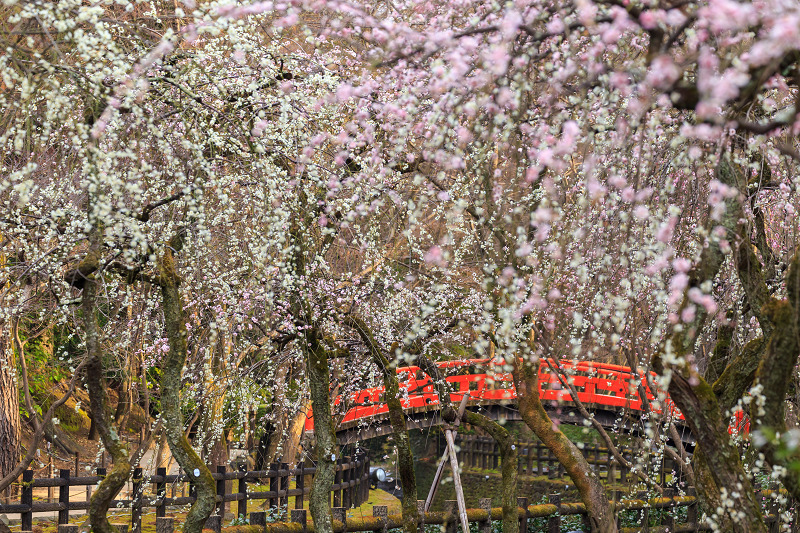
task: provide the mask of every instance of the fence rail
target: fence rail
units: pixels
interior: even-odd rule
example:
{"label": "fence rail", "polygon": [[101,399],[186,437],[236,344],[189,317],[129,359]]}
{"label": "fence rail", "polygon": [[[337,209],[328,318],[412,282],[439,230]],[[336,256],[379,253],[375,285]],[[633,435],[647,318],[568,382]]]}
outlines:
{"label": "fence rail", "polygon": [[[212,476],[216,483],[216,515],[222,515],[226,504],[236,502],[236,516],[247,517],[249,502],[266,501],[271,509],[289,508],[289,498],[294,498],[294,509],[303,509],[305,495],[310,494],[310,483],[306,482],[316,473],[316,468],[300,462],[293,469],[287,463],[273,463],[268,470],[254,471],[230,471],[222,465]],[[58,511],[58,525],[68,525],[70,511],[88,510],[92,488],[106,476],[106,468],[98,468],[95,476],[72,476],[69,469],[60,470],[57,478],[34,478],[32,469],[25,471],[22,476],[19,504],[0,504],[0,514],[19,514],[22,531],[32,531],[33,513]],[[131,508],[131,533],[140,533],[142,514],[145,508],[155,508],[156,518],[166,517],[167,507],[187,505],[195,502],[195,488],[186,474],[167,475],[165,468],[157,468],[156,475],[144,477],[141,467],[132,471],[130,498],[114,500],[110,507]],[[346,456],[337,462],[335,480],[330,496],[332,505],[345,507],[358,506],[367,501],[369,490],[369,459],[364,453],[352,457]],[[34,488],[58,487],[58,502],[34,502]],[[87,486],[86,497],[80,501],[71,501],[69,487]],[[178,483],[189,483],[189,495],[185,496],[185,485],[183,485],[183,496],[175,497],[175,490]],[[251,490],[266,483],[270,490]],[[235,490],[229,492],[227,486],[237,480]],[[167,498],[167,489],[171,484],[172,496]],[[290,488],[292,478],[296,487]]]}
{"label": "fence rail", "polygon": [[[563,467],[548,448],[539,441],[515,442],[518,459],[518,475],[547,476],[551,478],[562,478],[565,473]],[[459,435],[457,441],[460,447],[459,456],[465,469],[500,469],[500,454],[495,441],[491,438],[472,435]],[[589,464],[600,478],[610,482],[618,482],[626,483],[630,473],[624,465],[620,464],[608,449],[595,445],[584,447],[581,451]],[[665,485],[667,475],[674,473],[678,481],[682,480],[681,468],[669,457],[663,457],[654,467],[653,473],[657,474],[661,486]],[[628,462],[634,462],[634,452],[629,448],[619,446],[618,451]]]}
{"label": "fence rail", "polygon": [[[649,499],[634,499],[611,502],[619,522],[619,514],[628,511],[640,511],[637,527],[621,528],[624,533],[647,531],[653,533],[666,530],[670,533],[685,532],[710,531],[711,527],[699,521],[696,498],[692,496],[681,496]],[[562,503],[559,495],[553,494],[547,504],[529,505],[527,498],[518,498],[518,507],[520,532],[527,532],[531,520],[544,519],[539,525],[548,533],[560,533],[564,517],[579,516],[582,523],[582,530],[587,531],[591,530],[585,506],[581,503]],[[402,515],[388,515],[386,506],[373,506],[373,517],[347,518],[345,508],[333,508],[333,532],[338,533],[365,532],[386,533],[389,529],[403,528]],[[315,531],[313,524],[308,524],[306,511],[293,511],[290,522],[263,523],[261,515],[251,514],[252,533],[263,531],[267,533],[305,533]],[[422,512],[423,501],[419,501],[420,517],[418,524],[420,533],[424,533],[426,524],[444,526],[444,533],[457,533],[460,525],[455,501],[447,501],[443,512]],[[480,509],[467,509],[467,518],[470,523],[478,523],[478,533],[493,533],[491,523],[501,519],[503,508],[491,508],[491,499],[480,499]],[[686,508],[686,522],[677,524],[674,511],[679,508]],[[669,510],[655,519],[650,510]]]}

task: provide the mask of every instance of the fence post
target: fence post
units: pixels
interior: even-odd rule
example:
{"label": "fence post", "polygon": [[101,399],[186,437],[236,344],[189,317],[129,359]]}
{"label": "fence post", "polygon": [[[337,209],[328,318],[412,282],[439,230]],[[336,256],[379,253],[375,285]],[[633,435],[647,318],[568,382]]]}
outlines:
{"label": "fence post", "polygon": [[279,464],[274,462],[270,464],[269,471],[269,491],[275,494],[269,500],[269,505],[270,509],[279,507],[279,500],[278,496],[279,486],[278,474]]}
{"label": "fence post", "polygon": [[63,508],[58,510],[58,522],[59,526],[68,524],[69,518],[69,493],[70,469],[59,469],[59,476],[63,483],[59,488],[59,503],[63,505]]}
{"label": "fence post", "polygon": [[335,467],[334,488],[333,486],[332,496],[333,500],[332,507],[342,507],[342,499],[341,486],[343,474],[344,458],[341,458],[337,463]]}
{"label": "fence post", "polygon": [[307,531],[307,511],[304,509],[295,509],[291,511],[291,522],[300,524],[302,527],[301,531],[304,533]]}
{"label": "fence post", "polygon": [[[492,500],[489,498],[480,498],[479,501],[479,507],[487,512],[487,520],[479,524],[479,533],[491,533],[492,529],[491,527],[492,517]],[[526,533],[526,531],[522,531],[519,533]]]}
{"label": "fence post", "polygon": [[560,511],[561,495],[559,494],[553,494],[548,497],[548,502],[556,506],[556,514],[548,517],[547,526],[547,533],[561,533],[561,528]]}
{"label": "fence post", "polygon": [[694,497],[695,499],[687,508],[687,519],[688,523],[692,525],[695,531],[697,530],[698,519],[697,512],[698,509],[696,495],[696,491],[694,487],[690,487],[687,491],[687,495]]}
{"label": "fence post", "polygon": [[296,488],[299,492],[295,499],[295,509],[302,509],[304,506],[304,492],[305,488],[304,484],[305,478],[303,474],[304,462],[300,461],[297,465],[296,470],[296,474],[295,478],[296,484]]}
{"label": "fence post", "polygon": [[445,521],[445,525],[444,529],[445,533],[456,533],[457,531],[458,520],[457,519],[457,509],[458,509],[456,500],[446,500],[444,503]]}
{"label": "fence post", "polygon": [[419,518],[418,529],[418,533],[424,533],[425,529],[425,500],[417,500],[417,510]]}
{"label": "fence post", "polygon": [[220,499],[215,506],[215,513],[221,517],[224,517],[225,513],[225,505],[226,483],[225,477],[226,471],[226,466],[221,466],[217,466],[217,473],[220,477],[216,481],[216,497]]}
{"label": "fence post", "polygon": [[141,533],[142,501],[142,482],[143,472],[141,467],[136,467],[133,472],[132,493],[131,522],[131,533]]}
{"label": "fence post", "polygon": [[205,526],[206,529],[210,529],[217,533],[221,533],[222,519],[221,515],[210,515],[206,521]]}
{"label": "fence post", "polygon": [[536,453],[537,475],[543,475],[542,454],[542,449],[540,443],[537,442],[536,447]]}
{"label": "fence post", "polygon": [[350,484],[353,479],[353,469],[354,463],[353,458],[349,456],[345,458],[345,462],[343,465],[343,473],[342,480],[345,487],[343,490],[342,499],[342,506],[348,509],[352,507],[352,491]]}
{"label": "fence post", "polygon": [[174,518],[170,517],[156,517],[156,533],[174,533]]}
{"label": "fence post", "polygon": [[280,481],[280,491],[283,493],[280,497],[280,503],[281,511],[285,507],[287,510],[287,515],[289,515],[288,510],[289,499],[288,495],[290,474],[289,473],[289,467],[288,463],[282,462],[280,464],[280,470],[286,473],[279,477]]}
{"label": "fence post", "polygon": [[[48,478],[54,478],[54,472],[53,459],[50,453],[50,444],[48,441],[47,445],[48,455]],[[47,487],[47,503],[53,503],[53,487]]]}
{"label": "fence post", "polygon": [[238,481],[238,493],[239,497],[237,505],[237,515],[243,522],[247,517],[247,482],[246,475],[247,477],[246,465],[240,463],[238,469],[241,476]]}
{"label": "fence post", "polygon": [[368,494],[366,498],[363,488],[365,481],[368,483],[368,470],[365,469],[366,461],[366,454],[362,452],[359,456],[358,481],[356,491],[357,499],[355,506],[357,507],[363,504],[367,500]]}
{"label": "fence post", "polygon": [[387,528],[388,506],[373,506],[373,517],[378,518],[383,528],[375,530],[375,533],[387,533]]}
{"label": "fence post", "polygon": [[527,515],[528,513],[528,498],[522,497],[517,497],[517,504],[520,509],[519,514],[519,533],[527,533],[528,525]]}
{"label": "fence post", "polygon": [[334,521],[338,521],[342,523],[343,527],[343,531],[346,532],[347,530],[347,509],[340,507],[333,507],[332,510],[332,517]]}
{"label": "fence post", "polygon": [[24,470],[22,478],[22,485],[20,499],[20,504],[29,506],[28,511],[21,513],[21,529],[24,531],[32,531],[32,516],[33,494],[33,489],[32,485],[34,473],[32,470]]}
{"label": "fence post", "polygon": [[663,496],[672,500],[665,516],[662,515],[661,524],[667,527],[669,532],[672,533],[675,531],[675,508],[673,499],[675,495],[675,490],[671,488],[665,488],[664,491]]}
{"label": "fence post", "polygon": [[165,497],[166,499],[166,482],[165,478],[167,474],[167,471],[165,467],[160,467],[156,469],[156,475],[162,479],[155,484],[157,500],[156,511],[156,517],[157,523],[159,518],[164,518],[166,510]]}
{"label": "fence post", "polygon": [[258,512],[250,512],[250,526],[261,526],[263,530],[266,526],[266,513],[262,511]]}

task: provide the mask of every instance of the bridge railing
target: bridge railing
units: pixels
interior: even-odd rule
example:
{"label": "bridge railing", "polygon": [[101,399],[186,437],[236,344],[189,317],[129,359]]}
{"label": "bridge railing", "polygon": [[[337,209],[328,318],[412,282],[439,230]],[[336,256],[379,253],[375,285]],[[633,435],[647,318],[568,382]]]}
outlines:
{"label": "bridge railing", "polygon": [[[549,448],[537,441],[515,443],[518,459],[518,475],[547,476],[554,479],[564,477],[564,470]],[[488,437],[459,434],[457,442],[460,448],[459,457],[465,469],[500,470],[500,454],[494,440]],[[593,445],[585,445],[581,450],[588,463],[599,477],[609,482],[617,482],[626,483],[629,475],[628,469],[618,461],[608,449]],[[669,457],[662,457],[658,464],[654,464],[651,473],[655,474],[662,487],[666,483],[668,475],[678,476],[680,482],[681,471],[677,464]],[[630,448],[622,446],[617,449],[628,462],[633,462],[634,454]]]}
{"label": "bridge railing", "polygon": [[[294,468],[285,463],[273,463],[267,471],[230,471],[222,465],[212,476],[216,482],[216,516],[223,514],[227,503],[233,512],[233,502],[236,502],[236,516],[247,518],[249,505],[259,503],[276,519],[290,507],[290,498],[294,498],[294,509],[302,509],[311,487],[310,481],[317,469],[300,462]],[[60,470],[57,478],[35,478],[32,470],[25,471],[22,476],[19,504],[0,504],[0,514],[20,515],[21,532],[32,531],[33,513],[58,512],[58,525],[69,524],[70,511],[84,511],[88,509],[92,490],[106,475],[106,468],[98,468],[95,476],[73,476],[69,469]],[[142,514],[148,509],[154,509],[157,518],[165,517],[168,507],[187,506],[195,501],[195,489],[186,474],[168,475],[165,468],[157,468],[156,475],[145,477],[141,468],[135,468],[129,481],[127,498],[113,501],[110,509],[119,508],[130,509],[130,529],[132,533],[141,533]],[[337,462],[330,498],[332,506],[359,506],[368,500],[370,485],[369,472],[370,460],[364,453],[353,457],[345,456]],[[49,501],[36,495],[36,488],[58,487],[58,501]],[[76,499],[71,487],[85,487]]]}

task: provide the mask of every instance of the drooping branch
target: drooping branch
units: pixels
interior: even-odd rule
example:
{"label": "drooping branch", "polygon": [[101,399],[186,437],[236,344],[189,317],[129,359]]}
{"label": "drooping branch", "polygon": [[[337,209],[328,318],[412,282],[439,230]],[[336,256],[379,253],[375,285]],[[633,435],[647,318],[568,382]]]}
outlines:
{"label": "drooping branch", "polygon": [[570,381],[558,364],[553,364],[548,360],[548,365],[563,387],[568,389],[572,397],[572,401],[577,407],[580,413],[592,426],[600,435],[607,447],[609,451],[620,465],[633,473],[646,484],[655,490],[660,494],[663,494],[663,488],[638,468],[627,460],[619,451],[603,426],[585,407],[579,398],[578,393],[575,387]]}

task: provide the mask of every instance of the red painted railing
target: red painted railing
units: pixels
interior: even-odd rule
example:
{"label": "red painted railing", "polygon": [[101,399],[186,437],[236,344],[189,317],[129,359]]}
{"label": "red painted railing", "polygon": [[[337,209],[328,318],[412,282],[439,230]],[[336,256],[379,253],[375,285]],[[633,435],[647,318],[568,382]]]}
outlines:
{"label": "red painted railing", "polygon": [[[644,387],[651,410],[660,413],[664,407],[678,420],[682,420],[683,416],[667,395],[663,395],[663,407],[652,393],[644,373],[622,366],[588,361],[575,363],[561,361],[560,366],[570,378],[580,401],[589,409],[606,407],[615,410],[628,409],[634,411],[642,411],[642,402],[637,390],[640,382]],[[483,369],[483,373],[472,373],[452,375],[445,377],[451,385],[451,402],[460,402],[464,393],[469,391],[471,400],[487,403],[498,403],[516,400],[516,393],[511,373],[506,371],[505,363],[486,359],[474,359],[442,362],[436,365],[444,371],[473,366]],[[415,366],[397,369],[401,389],[409,392],[401,399],[404,409],[414,409],[439,404],[439,398],[430,377]],[[350,394],[349,408],[340,422],[344,424],[388,413],[388,408],[383,397],[384,387],[373,387]],[[543,360],[539,370],[540,397],[545,402],[551,401],[566,405],[574,403],[570,389],[564,387],[548,365]],[[749,433],[749,421],[740,410],[729,431]],[[305,430],[313,432],[313,414],[309,413]],[[344,398],[337,396],[333,406],[339,406]]]}

